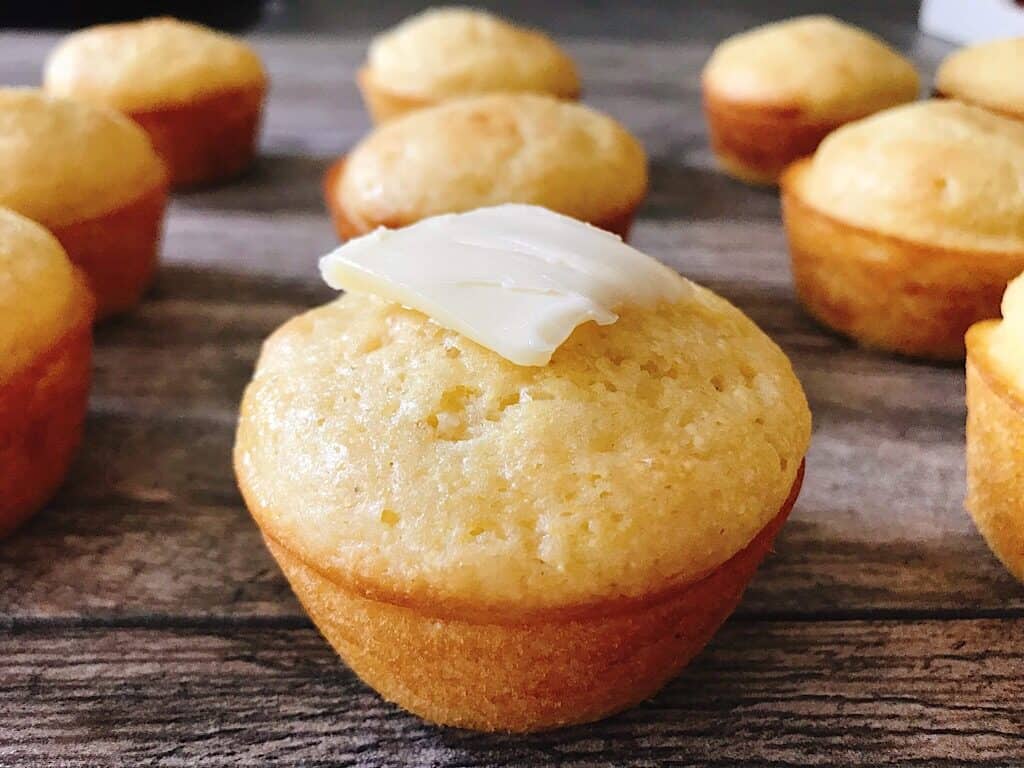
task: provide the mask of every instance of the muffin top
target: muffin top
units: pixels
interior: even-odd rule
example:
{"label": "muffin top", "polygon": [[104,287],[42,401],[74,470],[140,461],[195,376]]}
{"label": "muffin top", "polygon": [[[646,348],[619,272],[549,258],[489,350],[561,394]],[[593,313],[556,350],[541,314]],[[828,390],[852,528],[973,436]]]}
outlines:
{"label": "muffin top", "polygon": [[0,208],[0,318],[0,382],[5,381],[28,365],[40,354],[53,345],[68,328],[73,326],[92,303],[81,301],[85,290],[60,244],[47,230],[28,219],[4,208]]}
{"label": "muffin top", "polygon": [[580,89],[578,77],[572,61],[550,38],[540,32],[515,26],[488,13],[464,8],[439,8],[425,11],[406,20],[371,43],[368,56],[368,68],[374,82],[396,93],[433,100],[498,91],[528,91],[545,93],[564,98],[576,97]]}
{"label": "muffin top", "polygon": [[682,300],[649,308],[622,308],[612,325],[580,324],[544,367],[519,366],[419,313],[368,293],[353,293],[287,322],[268,339],[243,402],[234,462],[250,508],[265,533],[326,575],[367,594],[399,602],[426,600],[453,608],[520,611],[577,605],[690,583],[736,554],[780,511],[793,485],[810,437],[810,413],[786,356],[739,310],[707,290],[693,285]]}
{"label": "muffin top", "polygon": [[639,142],[615,120],[575,103],[532,94],[496,94],[453,101],[412,113],[378,128],[352,150],[333,190],[349,218],[366,230],[378,225],[401,226],[432,215],[510,202],[537,204],[584,221],[597,222],[625,214],[639,203],[647,188],[646,156]]}
{"label": "muffin top", "polygon": [[715,49],[703,72],[703,83],[721,98],[779,109],[798,109],[804,118],[830,121],[851,119],[915,99],[919,89],[919,78],[912,64],[873,35],[828,16],[806,16],[762,26],[727,39]]}
{"label": "muffin top", "polygon": [[165,182],[165,171],[145,132],[129,119],[112,110],[49,96],[32,89],[0,88],[0,199],[0,203],[48,227],[61,226],[103,214],[128,203]]}
{"label": "muffin top", "polygon": [[811,206],[848,224],[932,246],[1000,252],[1024,250],[1024,124],[956,101],[932,100],[895,108],[844,126],[828,136],[793,183],[793,189]]}
{"label": "muffin top", "polygon": [[1024,37],[989,42],[961,49],[953,53],[943,61],[936,75],[936,87],[944,95],[996,110],[1024,116]]}
{"label": "muffin top", "polygon": [[262,63],[252,48],[236,38],[199,25],[170,18],[155,18],[142,21],[94,26],[67,36],[48,57],[44,74],[44,87],[49,93],[108,105],[123,111],[141,111],[179,104],[204,96],[247,87],[262,87],[266,80]]}
{"label": "muffin top", "polygon": [[1020,397],[1024,399],[1024,274],[1008,285],[1002,304],[1003,319],[994,328],[989,338],[988,349],[989,356],[996,364],[1005,380],[1015,387]]}

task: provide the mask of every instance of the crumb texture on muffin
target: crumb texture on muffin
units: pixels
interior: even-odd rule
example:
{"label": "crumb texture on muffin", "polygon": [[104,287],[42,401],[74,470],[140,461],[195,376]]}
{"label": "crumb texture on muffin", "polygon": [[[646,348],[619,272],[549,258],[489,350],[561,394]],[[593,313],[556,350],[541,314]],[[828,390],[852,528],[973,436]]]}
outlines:
{"label": "crumb texture on muffin", "polygon": [[107,109],[49,96],[32,89],[0,88],[0,204],[52,228],[100,216],[134,201],[165,182],[165,170],[144,131],[128,118]]}
{"label": "crumb texture on muffin", "polygon": [[1024,252],[1024,125],[975,107],[952,101],[935,100],[899,107],[842,127],[823,141],[806,172],[800,174],[797,195],[806,204],[846,224],[927,245],[975,251]]}
{"label": "crumb texture on muffin", "polygon": [[374,81],[392,91],[434,99],[499,91],[529,91],[546,93],[561,97],[573,97],[579,92],[579,81],[573,61],[549,38],[540,32],[516,26],[485,12],[464,8],[442,8],[428,10],[410,18],[372,42],[368,56],[369,70]]}
{"label": "crumb texture on muffin", "polygon": [[381,126],[351,152],[333,192],[351,219],[366,225],[401,226],[429,216],[510,202],[537,204],[584,221],[599,221],[634,209],[648,188],[646,157],[641,144],[615,120],[577,104],[531,94],[496,94],[451,102],[414,113]]}
{"label": "crumb texture on muffin", "polygon": [[95,26],[69,35],[53,52],[47,62],[44,75],[45,88],[50,93],[103,104],[125,111],[153,109],[190,101],[200,97],[251,87],[264,87],[266,78],[260,58],[247,44],[235,38],[200,25],[169,18],[156,18],[142,21]]}
{"label": "crumb texture on muffin", "polygon": [[74,270],[62,247],[50,233],[35,223],[4,208],[0,208],[0,330],[0,384],[23,368],[55,343],[77,314],[78,292]]}
{"label": "crumb texture on muffin", "polygon": [[783,109],[795,109],[806,118],[830,121],[855,118],[917,98],[919,78],[912,64],[871,34],[827,16],[808,16],[765,25],[727,39],[716,48],[703,71],[704,83],[722,98]]}
{"label": "crumb texture on muffin", "polygon": [[1024,116],[1024,37],[994,41],[964,48],[953,53],[943,61],[936,75],[936,88],[944,95],[959,99],[992,109]]}
{"label": "crumb texture on muffin", "polygon": [[521,609],[565,606],[641,595],[694,580],[720,565],[749,543],[778,514],[794,484],[809,439],[810,416],[803,393],[784,354],[740,311],[707,290],[696,287],[690,299],[649,310],[623,310],[614,325],[581,325],[544,367],[519,367],[419,314],[370,295],[352,294],[291,320],[269,338],[244,399],[235,452],[236,469],[250,509],[267,535],[334,580],[388,599]]}

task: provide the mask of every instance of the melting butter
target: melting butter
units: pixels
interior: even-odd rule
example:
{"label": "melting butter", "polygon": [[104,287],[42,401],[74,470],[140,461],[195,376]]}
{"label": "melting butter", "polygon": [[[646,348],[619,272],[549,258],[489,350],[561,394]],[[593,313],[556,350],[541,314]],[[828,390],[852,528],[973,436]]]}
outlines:
{"label": "melting butter", "polygon": [[509,204],[462,213],[436,216],[397,230],[380,229],[350,241],[319,260],[323,279],[333,288],[374,294],[425,314],[440,325],[467,337],[521,366],[543,366],[577,326],[590,320],[605,326],[617,320],[616,310],[628,305],[653,306],[662,301],[676,302],[690,290],[690,284],[672,270],[628,245],[612,234],[538,206]]}

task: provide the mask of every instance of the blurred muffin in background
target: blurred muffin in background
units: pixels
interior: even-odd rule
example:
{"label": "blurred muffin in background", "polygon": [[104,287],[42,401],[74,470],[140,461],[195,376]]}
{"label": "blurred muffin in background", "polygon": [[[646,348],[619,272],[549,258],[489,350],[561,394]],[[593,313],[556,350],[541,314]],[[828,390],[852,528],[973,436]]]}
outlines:
{"label": "blurred muffin in background", "polygon": [[727,39],[717,46],[702,73],[704,107],[714,153],[722,169],[731,176],[755,184],[775,184],[786,165],[813,152],[822,139],[839,126],[886,108],[917,99],[919,88],[919,76],[911,63],[873,35],[828,16],[809,16],[768,24]]}
{"label": "blurred muffin in background", "polygon": [[986,321],[973,326],[967,334],[967,455],[968,485],[967,506],[978,528],[994,552],[1017,579],[1024,581],[1024,273],[1009,285],[1003,301],[1003,319]]}
{"label": "blurred muffin in background", "polygon": [[459,100],[418,111],[377,128],[334,166],[325,181],[325,197],[340,236],[347,239],[380,227],[400,227],[434,215],[511,202],[537,204],[624,236],[628,233],[635,211],[645,197],[648,180],[646,155],[638,140],[615,120],[579,104],[533,94],[494,94]]}
{"label": "blurred muffin in background", "polygon": [[963,359],[965,331],[977,321],[998,316],[1001,297],[1008,281],[1024,270],[1024,125],[979,108],[948,100],[932,100],[895,108],[847,125],[826,138],[813,157],[796,162],[782,178],[783,217],[789,241],[797,292],[808,311],[826,325],[870,347],[931,359]]}
{"label": "blurred muffin in background", "polygon": [[148,132],[156,150],[166,164],[172,185],[177,188],[213,183],[237,175],[250,164],[255,154],[267,81],[262,62],[252,48],[236,38],[199,25],[168,18],[97,26],[68,35],[52,52],[45,66],[44,88],[50,94],[107,106],[127,114]]}
{"label": "blurred muffin in background", "polygon": [[430,9],[410,18],[371,42],[366,64],[358,73],[358,84],[373,121],[380,123],[410,111],[455,98],[494,92],[535,92],[565,99],[577,99],[581,86],[573,62],[550,38],[540,32],[516,26],[486,12],[464,8]]}
{"label": "blurred muffin in background", "polygon": [[82,274],[71,264],[59,242],[41,226],[9,210],[0,207],[0,411],[0,537],[5,536],[43,505],[62,481],[81,440],[91,372],[92,326],[95,303]]}
{"label": "blurred muffin in background", "polygon": [[167,193],[166,173],[145,132],[125,116],[106,108],[50,96],[34,89],[0,88],[0,204],[32,219],[52,231],[74,263],[84,271],[98,303],[97,317],[108,316],[134,307],[155,273]]}
{"label": "blurred muffin in background", "polygon": [[964,48],[949,55],[941,64],[936,76],[936,94],[979,106],[1015,119],[1024,120],[1024,36],[990,42]]}

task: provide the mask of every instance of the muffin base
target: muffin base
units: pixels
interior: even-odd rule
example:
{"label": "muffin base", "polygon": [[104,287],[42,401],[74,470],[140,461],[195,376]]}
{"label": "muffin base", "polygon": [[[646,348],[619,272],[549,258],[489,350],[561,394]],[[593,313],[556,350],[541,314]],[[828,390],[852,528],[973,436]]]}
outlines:
{"label": "muffin base", "polygon": [[699,653],[736,606],[749,580],[768,551],[797,498],[803,479],[802,464],[788,498],[775,518],[738,554],[700,579],[635,598],[625,598],[527,613],[483,615],[403,599],[402,604],[376,599],[351,585],[331,580],[281,542],[264,535],[268,547],[319,630],[354,672],[383,696],[431,722],[486,731],[531,732],[596,720],[634,705],[654,694]]}
{"label": "muffin base", "polygon": [[712,149],[717,161],[724,172],[741,181],[754,185],[768,186],[777,184],[781,173],[791,162],[812,154],[825,137],[849,120],[825,122],[808,120],[798,106],[783,107],[730,100],[719,95],[705,84],[703,91],[703,103]]}
{"label": "muffin base", "polygon": [[162,185],[147,192],[124,206],[91,219],[51,228],[52,232],[64,248],[72,262],[82,269],[97,300],[96,320],[102,319],[134,307],[151,282],[156,269],[167,196],[166,187]]}
{"label": "muffin base", "polygon": [[986,321],[973,326],[967,334],[967,465],[968,491],[966,505],[977,527],[993,552],[1017,579],[1024,582],[1024,394],[1001,378],[988,355],[988,340],[999,321]]}
{"label": "muffin base", "polygon": [[215,183],[237,175],[250,165],[255,155],[266,89],[263,85],[247,88],[235,89],[203,97],[190,102],[144,111],[133,111],[128,113],[149,135],[155,150],[167,167],[171,188],[179,189]]}
{"label": "muffin base", "polygon": [[[414,96],[389,90],[376,82],[369,67],[362,67],[356,74],[356,83],[372,122],[377,125],[402,116],[407,113],[440,103],[441,100]],[[578,100],[580,94],[578,93],[557,97],[569,100]]]}
{"label": "muffin base", "polygon": [[77,311],[67,331],[48,349],[43,352],[28,366],[0,385],[0,538],[6,536],[27,519],[49,499],[61,483],[81,441],[91,375],[92,329],[94,301],[82,277],[78,279]]}
{"label": "muffin base", "polygon": [[[323,179],[322,189],[326,206],[331,217],[340,240],[345,241],[368,233],[380,226],[391,228],[398,228],[410,222],[364,222],[349,214],[343,203],[336,194],[337,185],[344,171],[346,157],[342,156],[328,168]],[[642,201],[638,201],[634,206],[623,212],[615,214],[599,221],[590,221],[592,225],[616,235],[626,240],[631,229],[636,211]]]}
{"label": "muffin base", "polygon": [[801,198],[799,183],[810,161],[801,159],[782,176],[782,209],[798,296],[809,313],[825,325],[867,346],[909,356],[937,360],[963,360],[965,352],[964,334],[974,322],[999,316],[1002,296],[1009,281],[1024,271],[1024,253],[999,253],[950,249],[922,244],[849,225],[815,209]]}

